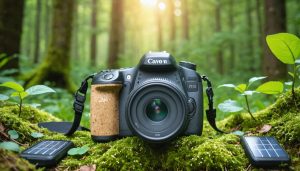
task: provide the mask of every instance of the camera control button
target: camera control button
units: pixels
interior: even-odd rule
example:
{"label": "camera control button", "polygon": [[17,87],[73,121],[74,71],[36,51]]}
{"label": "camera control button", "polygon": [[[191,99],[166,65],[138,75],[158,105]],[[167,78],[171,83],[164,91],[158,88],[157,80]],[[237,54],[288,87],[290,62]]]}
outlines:
{"label": "camera control button", "polygon": [[111,73],[107,73],[104,75],[104,79],[106,80],[110,80],[115,76]]}

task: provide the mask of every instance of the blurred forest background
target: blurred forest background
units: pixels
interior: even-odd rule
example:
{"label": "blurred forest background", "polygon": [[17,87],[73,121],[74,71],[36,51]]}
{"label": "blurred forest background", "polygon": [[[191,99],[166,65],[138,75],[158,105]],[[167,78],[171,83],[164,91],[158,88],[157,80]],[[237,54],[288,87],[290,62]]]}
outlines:
{"label": "blurred forest background", "polygon": [[[265,42],[266,35],[282,32],[288,32],[300,36],[300,0],[0,0],[0,82],[12,80],[28,86],[38,84],[45,84],[56,88],[57,93],[28,100],[28,104],[37,103],[41,104],[40,108],[67,120],[72,119],[72,93],[79,86],[81,81],[89,74],[108,68],[130,67],[136,65],[143,54],[149,51],[168,51],[175,57],[177,61],[184,60],[196,63],[198,72],[210,77],[215,87],[225,83],[242,83],[254,76],[268,76],[268,80],[277,80],[288,81],[287,66],[283,64],[272,55]],[[254,110],[261,109],[273,102],[274,98],[255,94],[250,100]],[[233,92],[216,89],[216,103],[220,103],[225,99],[236,96]],[[89,117],[89,109],[87,101],[85,111],[85,125]],[[226,118],[226,114],[220,114],[219,119]]]}

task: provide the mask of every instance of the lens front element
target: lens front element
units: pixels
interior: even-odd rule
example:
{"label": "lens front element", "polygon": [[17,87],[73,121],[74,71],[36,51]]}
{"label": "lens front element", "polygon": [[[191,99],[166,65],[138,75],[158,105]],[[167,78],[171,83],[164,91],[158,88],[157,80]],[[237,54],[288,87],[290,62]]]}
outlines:
{"label": "lens front element", "polygon": [[166,104],[159,99],[157,98],[158,99],[154,99],[147,105],[146,110],[146,114],[150,120],[157,122],[161,121],[166,118],[167,114],[168,114],[168,110]]}

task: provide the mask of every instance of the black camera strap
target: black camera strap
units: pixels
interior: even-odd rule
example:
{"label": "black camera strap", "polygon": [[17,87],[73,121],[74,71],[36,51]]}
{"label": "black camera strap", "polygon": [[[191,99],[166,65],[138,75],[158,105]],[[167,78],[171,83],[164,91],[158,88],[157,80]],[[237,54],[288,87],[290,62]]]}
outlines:
{"label": "black camera strap", "polygon": [[93,78],[95,75],[96,74],[91,74],[93,75],[90,75],[82,81],[80,88],[77,90],[74,96],[74,100],[73,107],[75,114],[72,126],[71,127],[71,128],[64,134],[68,136],[73,134],[78,128],[79,127],[82,116],[82,115],[84,108],[84,103],[86,99],[86,95],[88,87],[88,80]]}
{"label": "black camera strap", "polygon": [[205,76],[200,77],[205,81],[207,82],[206,94],[207,94],[208,99],[208,103],[209,107],[206,111],[206,113],[207,119],[212,128],[219,132],[224,133],[225,133],[225,132],[219,129],[218,128],[216,125],[216,110],[213,106],[213,99],[214,93],[212,87],[211,81]]}
{"label": "black camera strap", "polygon": [[88,88],[88,80],[93,78],[95,74],[92,74],[85,78],[82,82],[80,87],[76,92],[74,96],[73,108],[74,110],[75,115],[74,116],[73,122],[44,122],[38,123],[38,126],[41,127],[46,128],[51,131],[61,133],[68,136],[72,135],[75,131],[80,130],[90,131],[89,130],[89,129],[80,126],[82,115],[84,108],[84,104],[86,99],[86,95]]}

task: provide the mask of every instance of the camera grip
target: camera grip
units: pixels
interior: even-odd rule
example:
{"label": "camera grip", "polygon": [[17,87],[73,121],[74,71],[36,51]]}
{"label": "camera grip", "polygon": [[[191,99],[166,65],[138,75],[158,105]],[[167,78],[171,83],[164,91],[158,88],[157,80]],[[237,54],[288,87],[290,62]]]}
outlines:
{"label": "camera grip", "polygon": [[97,84],[95,85],[91,85],[91,105],[90,109],[91,113],[91,132],[92,138],[96,141],[108,141],[119,135],[119,92],[122,86],[121,84]]}

